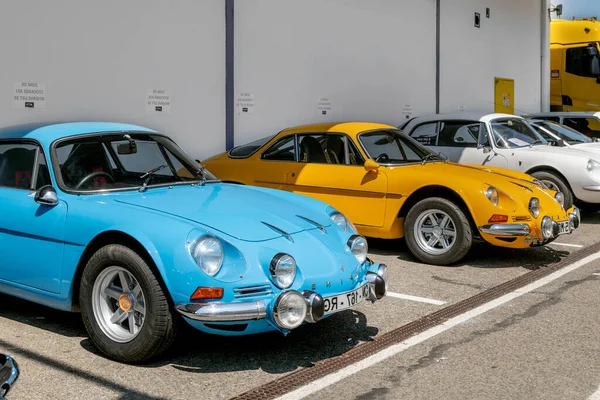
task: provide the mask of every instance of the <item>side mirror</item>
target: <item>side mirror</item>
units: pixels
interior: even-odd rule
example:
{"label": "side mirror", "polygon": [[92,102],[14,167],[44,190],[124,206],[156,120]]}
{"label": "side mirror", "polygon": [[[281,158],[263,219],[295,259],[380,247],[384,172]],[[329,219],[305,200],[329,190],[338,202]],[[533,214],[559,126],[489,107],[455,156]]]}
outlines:
{"label": "side mirror", "polygon": [[50,206],[54,205],[58,203],[58,196],[54,188],[50,184],[42,187],[35,192],[34,199],[37,203],[45,205],[50,205]]}
{"label": "side mirror", "polygon": [[364,168],[369,172],[377,172],[380,167],[380,165],[378,163],[371,159],[367,159],[364,164]]}
{"label": "side mirror", "polygon": [[557,139],[555,142],[557,147],[565,147],[566,145],[565,141],[562,139]]}
{"label": "side mirror", "polygon": [[19,376],[19,370],[18,366],[16,362],[13,358],[9,356],[4,354],[0,354],[0,399],[4,399],[16,381]]}
{"label": "side mirror", "polygon": [[477,149],[483,149],[483,153],[485,154],[491,152],[491,150],[492,150],[490,146],[482,145],[483,144],[478,144],[477,147]]}

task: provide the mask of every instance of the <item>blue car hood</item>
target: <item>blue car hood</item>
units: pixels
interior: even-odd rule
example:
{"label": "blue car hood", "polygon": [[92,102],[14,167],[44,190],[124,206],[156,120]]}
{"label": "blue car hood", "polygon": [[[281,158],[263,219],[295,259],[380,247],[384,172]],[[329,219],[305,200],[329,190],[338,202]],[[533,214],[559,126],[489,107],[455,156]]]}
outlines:
{"label": "blue car hood", "polygon": [[209,183],[203,186],[175,186],[171,188],[152,188],[145,192],[130,192],[117,196],[114,201],[160,212],[189,220],[241,240],[257,242],[269,240],[285,236],[280,230],[290,235],[307,230],[318,229],[316,225],[300,217],[307,218],[326,227],[332,224],[324,209],[320,212],[293,202],[284,200],[273,194],[242,185]]}

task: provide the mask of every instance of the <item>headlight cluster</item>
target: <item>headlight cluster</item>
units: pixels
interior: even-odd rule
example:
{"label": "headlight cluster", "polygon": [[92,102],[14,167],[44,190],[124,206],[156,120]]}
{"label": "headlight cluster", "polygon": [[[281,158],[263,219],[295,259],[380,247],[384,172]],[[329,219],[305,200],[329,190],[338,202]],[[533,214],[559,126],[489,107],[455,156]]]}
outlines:
{"label": "headlight cluster", "polygon": [[282,289],[285,289],[291,286],[295,279],[296,275],[296,263],[294,258],[290,255],[283,253],[278,253],[271,261],[269,270],[278,287]]}
{"label": "headlight cluster", "polygon": [[357,231],[355,227],[350,220],[341,213],[339,212],[335,212],[330,215],[331,220],[345,232],[351,232],[356,233]]}
{"label": "headlight cluster", "polygon": [[540,204],[539,199],[534,197],[530,199],[529,203],[528,208],[533,217],[536,218],[539,216],[540,210]]}
{"label": "headlight cluster", "polygon": [[497,189],[493,187],[489,187],[485,192],[486,196],[495,207],[496,205],[497,207],[499,198]]}
{"label": "headlight cluster", "polygon": [[362,236],[358,235],[354,235],[349,238],[347,244],[348,246],[356,258],[359,263],[362,264],[366,261],[368,250],[368,245],[367,240]]}
{"label": "headlight cluster", "polygon": [[197,240],[191,247],[191,255],[202,270],[210,276],[215,276],[221,268],[223,261],[223,246],[217,238],[212,236],[204,236]]}

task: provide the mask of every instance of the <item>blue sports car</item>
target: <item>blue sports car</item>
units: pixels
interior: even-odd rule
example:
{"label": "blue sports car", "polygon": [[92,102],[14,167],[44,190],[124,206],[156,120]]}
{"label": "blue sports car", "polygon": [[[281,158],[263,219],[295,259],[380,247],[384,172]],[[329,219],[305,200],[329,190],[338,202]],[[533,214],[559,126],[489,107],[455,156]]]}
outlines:
{"label": "blue sports car", "polygon": [[285,334],[305,323],[312,323],[366,300],[374,302],[387,294],[387,266],[375,263],[367,257],[367,243],[345,216],[322,202],[283,191],[223,183],[187,155],[169,137],[141,126],[97,122],[75,122],[19,125],[0,129],[0,291],[61,310],[80,311],[91,341],[108,357],[124,362],[143,362],[161,353],[172,344],[182,320],[205,332],[221,335],[245,335],[277,330]]}

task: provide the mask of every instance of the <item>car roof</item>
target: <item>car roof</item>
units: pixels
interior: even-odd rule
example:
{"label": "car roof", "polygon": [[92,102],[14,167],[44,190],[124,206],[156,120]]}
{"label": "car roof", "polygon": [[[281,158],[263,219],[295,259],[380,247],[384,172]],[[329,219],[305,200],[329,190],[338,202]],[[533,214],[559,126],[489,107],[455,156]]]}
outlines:
{"label": "car roof", "polygon": [[596,117],[600,116],[600,113],[592,111],[587,112],[549,112],[533,113],[523,114],[522,116],[527,118],[538,117],[562,116],[581,117]]}
{"label": "car roof", "polygon": [[370,122],[347,121],[345,122],[317,123],[300,125],[284,129],[282,133],[288,134],[293,133],[331,132],[339,132],[351,135],[356,135],[361,132],[380,129],[398,129],[392,125]]}
{"label": "car roof", "polygon": [[486,122],[498,118],[522,118],[522,117],[512,114],[469,111],[460,111],[462,112],[443,113],[426,115],[413,118],[401,126],[403,130],[411,130],[415,125],[429,122],[433,122],[441,120],[462,120]]}
{"label": "car roof", "polygon": [[130,124],[110,122],[44,122],[42,123],[31,123],[8,126],[0,128],[0,139],[34,139],[44,144],[48,144],[60,138],[97,133],[106,133],[128,131],[136,131],[152,133],[156,133],[156,131],[141,126]]}

